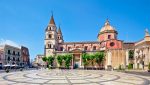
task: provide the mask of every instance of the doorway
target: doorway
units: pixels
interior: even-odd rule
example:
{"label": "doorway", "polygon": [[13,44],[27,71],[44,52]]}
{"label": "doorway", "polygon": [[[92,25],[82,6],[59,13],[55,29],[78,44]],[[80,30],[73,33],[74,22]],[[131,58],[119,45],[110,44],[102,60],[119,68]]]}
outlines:
{"label": "doorway", "polygon": [[73,54],[74,60],[73,58],[74,64],[74,69],[76,69],[80,67],[80,54]]}

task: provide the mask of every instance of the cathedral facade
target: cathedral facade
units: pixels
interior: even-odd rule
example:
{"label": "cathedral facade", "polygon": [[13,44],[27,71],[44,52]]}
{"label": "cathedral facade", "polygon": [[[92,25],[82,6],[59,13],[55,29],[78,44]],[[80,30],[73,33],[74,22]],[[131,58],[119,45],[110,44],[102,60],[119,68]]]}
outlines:
{"label": "cathedral facade", "polygon": [[[53,15],[52,15],[49,23],[45,30],[45,35],[44,54],[45,56],[49,56],[51,55],[53,56],[67,54],[72,54],[73,56],[72,63],[71,61],[71,66],[72,68],[75,64],[79,66],[79,68],[83,68],[82,56],[80,56],[84,53],[94,54],[94,53],[102,51],[105,52],[105,56],[104,65],[105,69],[110,68],[108,67],[114,68],[114,69],[119,67],[120,65],[124,68],[126,68],[130,62],[132,64],[134,68],[138,68],[137,67],[138,64],[139,68],[140,68],[141,63],[143,65],[141,61],[140,61],[137,65],[137,61],[135,58],[135,55],[137,58],[137,52],[134,52],[134,55],[132,59],[128,56],[130,56],[130,51],[134,51],[138,49],[139,47],[134,45],[138,44],[139,45],[136,41],[136,43],[130,42],[125,42],[117,38],[118,32],[110,24],[108,20],[104,23],[104,25],[100,30],[100,31],[97,35],[97,41],[79,42],[64,42],[63,35],[62,31],[61,33],[61,28],[56,26]],[[56,66],[57,68],[58,65],[55,60],[55,62],[54,66]],[[148,49],[149,44],[148,44],[146,49]],[[149,62],[150,58],[146,61]],[[148,33],[147,36],[148,37],[149,37]],[[148,56],[150,53],[146,55]],[[142,66],[141,67],[142,69]]]}

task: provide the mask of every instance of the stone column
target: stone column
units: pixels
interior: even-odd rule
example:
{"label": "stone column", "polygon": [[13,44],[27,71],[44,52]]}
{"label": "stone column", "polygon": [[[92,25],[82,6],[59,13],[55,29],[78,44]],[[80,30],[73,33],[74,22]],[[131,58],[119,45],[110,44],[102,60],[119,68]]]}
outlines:
{"label": "stone column", "polygon": [[148,47],[146,47],[145,52],[145,57],[144,62],[145,60],[144,64],[147,65],[148,65],[149,61],[149,51]]}
{"label": "stone column", "polygon": [[80,53],[80,67],[82,67],[82,55]]}
{"label": "stone column", "polygon": [[130,65],[129,64],[129,61],[128,63],[129,59],[129,50],[126,50],[126,66]]}
{"label": "stone column", "polygon": [[106,65],[111,65],[112,63],[111,64],[112,59],[111,61],[112,54],[109,50],[108,52],[108,64]]}
{"label": "stone column", "polygon": [[150,47],[148,47],[148,62],[150,62]]}
{"label": "stone column", "polygon": [[74,56],[72,56],[72,70],[74,67]]}

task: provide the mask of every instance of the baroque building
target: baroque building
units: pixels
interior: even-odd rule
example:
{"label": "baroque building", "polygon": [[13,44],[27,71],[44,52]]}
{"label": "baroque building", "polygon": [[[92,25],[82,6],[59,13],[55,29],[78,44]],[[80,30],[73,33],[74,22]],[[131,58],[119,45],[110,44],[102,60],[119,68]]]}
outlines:
{"label": "baroque building", "polygon": [[27,47],[23,46],[20,47],[19,45],[19,47],[10,45],[5,43],[3,44],[1,44],[0,47],[0,68],[4,68],[3,67],[8,65],[12,66],[16,66],[14,65],[21,67],[29,67],[30,61],[29,51]]}
{"label": "baroque building", "polygon": [[8,45],[4,44],[6,45],[0,45],[0,49],[3,50],[3,55],[0,56],[3,56],[3,60],[2,65],[4,66],[5,65],[9,65],[7,64],[11,65],[15,65],[15,64],[19,66],[22,66],[21,51],[20,48]]}
{"label": "baroque building", "polygon": [[[111,26],[109,21],[107,19],[104,24],[104,25],[100,30],[97,36],[97,41],[73,42],[64,42],[63,35],[63,34],[60,27],[60,25],[58,29],[55,23],[53,15],[52,15],[49,23],[45,30],[45,33],[44,56],[52,56],[58,57],[54,55],[68,54],[72,54],[73,56],[71,64],[71,68],[72,68],[76,65],[80,68],[84,68],[81,55],[84,53],[88,53],[91,54],[102,51],[105,52],[104,68],[106,69],[111,68],[115,69],[121,66],[124,68],[125,68],[130,64],[132,64],[134,68],[136,68],[138,67],[136,66],[141,64],[136,64],[139,59],[139,56],[136,60],[135,57],[136,56],[137,58],[137,52],[134,52],[134,54],[133,58],[130,58],[130,51],[137,51],[138,48],[139,50],[139,46],[142,47],[145,42],[148,42],[145,40],[149,40],[149,34],[147,33],[144,41],[137,42],[136,43],[132,42],[125,42],[122,40],[120,40],[117,38],[118,34],[117,30],[112,26]],[[149,54],[146,53],[145,56],[149,55],[150,55],[149,47],[146,47],[147,50],[145,51],[148,52],[149,50]],[[58,65],[55,60],[54,66],[56,66],[57,68]],[[141,42],[144,43],[142,44],[138,44]],[[90,68],[93,65],[89,65]],[[97,66],[98,65],[93,66],[96,68]],[[147,62],[146,65],[148,62],[147,60]],[[141,46],[139,45],[143,45]],[[145,58],[147,57],[143,57]],[[150,61],[150,58],[149,59]]]}
{"label": "baroque building", "polygon": [[29,51],[27,47],[21,46],[21,58],[23,63],[23,67],[24,65],[25,67],[30,65],[30,56]]}

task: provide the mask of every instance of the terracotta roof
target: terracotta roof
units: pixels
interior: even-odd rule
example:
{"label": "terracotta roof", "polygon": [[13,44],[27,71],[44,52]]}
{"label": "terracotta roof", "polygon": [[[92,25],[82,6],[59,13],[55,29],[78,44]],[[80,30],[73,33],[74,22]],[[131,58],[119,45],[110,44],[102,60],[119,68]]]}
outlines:
{"label": "terracotta roof", "polygon": [[51,24],[55,25],[55,22],[52,14],[49,24]]}
{"label": "terracotta roof", "polygon": [[126,49],[134,49],[134,42],[127,42],[123,43],[123,48]]}
{"label": "terracotta roof", "polygon": [[98,41],[82,41],[84,42],[80,41],[82,42],[65,42],[61,44],[93,44],[91,43],[96,44],[100,44],[100,42]]}

